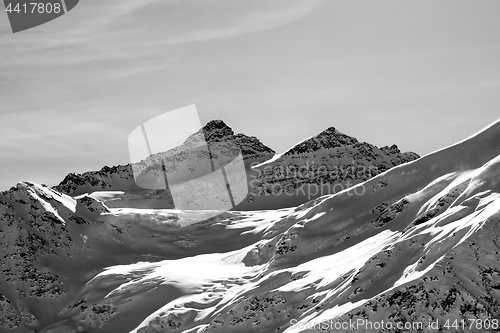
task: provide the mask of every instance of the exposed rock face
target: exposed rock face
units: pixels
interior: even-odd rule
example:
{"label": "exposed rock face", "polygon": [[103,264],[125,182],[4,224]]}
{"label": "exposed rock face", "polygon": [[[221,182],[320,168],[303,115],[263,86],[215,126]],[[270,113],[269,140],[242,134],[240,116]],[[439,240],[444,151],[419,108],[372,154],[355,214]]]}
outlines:
{"label": "exposed rock face", "polygon": [[378,149],[377,147],[365,142],[360,142],[355,138],[340,132],[335,127],[329,127],[328,129],[311,138],[299,143],[284,153],[282,156],[288,156],[305,154],[319,152],[317,151],[332,150],[339,148],[353,147],[362,157],[375,159],[381,155],[385,155],[396,161],[392,165],[396,165],[416,159],[420,157],[418,154],[412,152],[402,153],[396,145],[382,147]]}
{"label": "exposed rock face", "polygon": [[108,208],[101,202],[91,197],[87,196],[82,196],[84,197],[79,197],[77,200],[77,205],[81,205],[85,207],[90,213],[108,213],[110,212]]}
{"label": "exposed rock face", "polygon": [[251,158],[258,158],[264,156],[268,154],[274,154],[275,151],[261,143],[259,139],[253,136],[247,136],[240,133],[233,136],[234,143],[237,143],[241,150],[243,155],[250,159]]}
{"label": "exposed rock face", "polygon": [[285,156],[308,153],[312,153],[320,150],[337,148],[352,145],[359,141],[355,138],[342,133],[333,127],[329,127],[329,128],[315,136],[300,143],[296,145],[283,154]]}
{"label": "exposed rock face", "polygon": [[[412,152],[402,153],[396,145],[388,146],[379,148],[366,142],[360,142],[355,138],[340,132],[333,127],[331,127],[316,136],[299,143],[272,161],[265,162],[255,167],[257,174],[251,175],[251,187],[248,201],[259,200],[258,196],[264,196],[267,203],[280,199],[272,199],[273,196],[282,197],[286,196],[290,197],[302,194],[304,202],[322,195],[335,193],[348,188],[360,182],[365,181],[395,166],[418,159],[419,155]],[[281,202],[269,208],[279,208],[286,207]],[[289,204],[294,205],[302,202],[295,202],[289,200]]]}
{"label": "exposed rock face", "polygon": [[311,138],[299,143],[281,155],[281,160],[286,160],[286,157],[305,156],[312,161],[319,156],[323,157],[323,162],[336,162],[325,159],[326,155],[325,152],[330,152],[329,157],[340,159],[345,158],[360,159],[364,159],[370,162],[386,162],[384,168],[380,171],[384,171],[390,167],[414,160],[420,157],[418,154],[411,152],[402,153],[396,145],[386,146],[380,148],[365,142],[360,142],[355,138],[340,132],[333,127],[331,127]]}
{"label": "exposed rock face", "polygon": [[221,120],[212,120],[205,125],[198,133],[203,132],[206,142],[216,142],[230,139],[234,135],[234,131]]}
{"label": "exposed rock face", "polygon": [[[197,132],[188,137],[182,145],[174,148],[166,152],[161,152],[150,156],[144,161],[140,162],[135,165],[136,171],[148,169],[153,174],[161,172],[162,160],[171,162],[171,171],[175,171],[178,166],[182,165],[183,160],[191,159],[195,161],[199,161],[209,157],[202,151],[184,153],[199,143],[204,141],[211,145],[217,143],[226,142],[237,147],[241,150],[244,160],[248,160],[265,157],[275,153],[273,150],[262,143],[256,137],[248,136],[241,134],[234,134],[233,130],[221,120],[212,120]],[[65,194],[78,195],[87,192],[103,190],[136,190],[140,189],[135,183],[133,167],[131,164],[110,167],[106,166],[98,171],[91,171],[80,174],[71,173],[67,175],[61,183],[53,188]],[[171,160],[180,158],[179,161]],[[192,168],[197,167],[194,164]]]}
{"label": "exposed rock face", "polygon": [[215,142],[231,142],[237,145],[240,149],[243,155],[244,159],[251,159],[260,157],[275,153],[275,151],[262,143],[257,137],[245,135],[241,133],[235,134],[232,129],[221,120],[213,120],[206,124],[202,130],[208,143]]}
{"label": "exposed rock face", "polygon": [[14,329],[18,327],[21,323],[21,319],[17,311],[16,307],[12,304],[10,300],[5,297],[5,296],[0,294],[0,326],[9,329]]}
{"label": "exposed rock face", "polygon": [[[238,205],[238,209],[246,210],[261,209],[273,209],[293,206],[325,194],[334,193],[370,178],[395,166],[417,159],[419,155],[411,152],[403,153],[395,145],[378,148],[366,142],[360,142],[355,138],[342,133],[331,127],[315,136],[300,143],[281,155],[278,159],[270,163],[265,162],[276,152],[261,142],[255,137],[236,133],[221,120],[212,120],[199,130],[188,137],[183,144],[167,151],[157,153],[138,163],[104,168],[98,171],[86,172],[82,174],[69,174],[55,189],[67,194],[76,195],[88,192],[109,190],[132,191],[141,189],[134,178],[134,172],[155,179],[163,179],[163,165],[173,178],[183,179],[190,176],[197,178],[203,174],[196,174],[198,166],[205,165],[208,158],[212,156],[213,161],[223,163],[225,158],[216,153],[226,151],[234,155],[241,151],[247,170],[247,177],[249,184],[249,194],[244,202]],[[248,170],[249,165],[264,162],[265,167]],[[194,148],[205,142],[209,145],[211,153],[206,150]],[[324,186],[316,194],[307,186]],[[287,195],[286,201],[270,198]],[[172,200],[167,194],[169,205]]]}
{"label": "exposed rock face", "polygon": [[15,301],[28,298],[39,299],[59,299],[65,295],[67,291],[62,282],[60,275],[37,264],[38,260],[46,256],[71,255],[68,251],[73,245],[73,240],[69,233],[65,220],[52,208],[51,203],[56,206],[63,206],[50,194],[55,192],[46,187],[34,187],[31,182],[20,183],[8,190],[0,193],[0,246],[2,253],[0,260],[0,270],[2,274],[0,280],[0,290],[9,290],[9,295],[0,296],[0,305],[2,316],[0,320],[0,326],[11,328],[19,328],[26,333],[30,327],[38,325],[38,319],[31,314],[27,303]]}
{"label": "exposed rock face", "polygon": [[421,157],[417,154],[413,152],[408,152],[402,153],[397,146],[398,145],[393,144],[395,145],[381,147],[380,150],[386,154],[386,155],[391,157],[391,161],[393,165],[397,165],[408,162],[412,161]]}
{"label": "exposed rock face", "polygon": [[53,188],[65,194],[78,195],[90,191],[109,190],[119,188],[132,189],[136,188],[131,164],[108,167],[107,165],[98,171],[91,171],[80,174],[70,173],[58,185]]}
{"label": "exposed rock face", "polygon": [[[275,151],[263,144],[256,137],[244,135],[243,133],[235,134],[233,130],[221,120],[212,120],[195,133],[188,137],[182,145],[171,150],[174,152],[182,151],[204,141],[210,144],[223,142],[234,143],[242,152],[244,159],[259,157],[269,154],[274,154]],[[163,154],[168,157],[172,152],[168,151]]]}

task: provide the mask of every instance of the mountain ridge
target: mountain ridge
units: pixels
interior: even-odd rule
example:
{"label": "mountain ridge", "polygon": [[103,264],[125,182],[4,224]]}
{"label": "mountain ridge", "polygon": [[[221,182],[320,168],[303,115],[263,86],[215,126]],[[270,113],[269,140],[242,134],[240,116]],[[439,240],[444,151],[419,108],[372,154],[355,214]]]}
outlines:
{"label": "mountain ridge", "polygon": [[[91,171],[80,174],[70,173],[54,188],[64,193],[75,195],[96,191],[129,191],[136,192],[141,190],[134,180],[134,173],[132,169],[136,166],[145,173],[156,174],[156,178],[161,176],[161,161],[165,161],[174,155],[184,156],[183,153],[205,141],[211,144],[222,142],[228,142],[237,146],[242,152],[250,181],[249,188],[249,195],[245,201],[237,205],[237,209],[244,210],[267,209],[274,209],[302,203],[312,198],[306,198],[299,195],[295,196],[295,201],[286,204],[279,198],[269,198],[268,194],[275,195],[268,190],[268,186],[278,183],[284,188],[292,189],[298,192],[302,191],[301,186],[309,186],[320,181],[334,186],[338,183],[343,186],[349,186],[349,178],[356,182],[363,181],[389,168],[418,158],[420,155],[410,152],[402,154],[396,145],[379,148],[368,143],[359,141],[355,138],[342,133],[333,127],[328,128],[315,136],[300,142],[284,153],[278,154],[273,150],[260,142],[258,138],[240,133],[236,134],[230,127],[221,120],[212,120],[196,132],[186,138],[183,144],[168,151],[154,154],[133,166],[129,164],[122,166],[104,167],[98,171]],[[254,170],[261,166],[269,165],[284,158],[295,158],[290,165],[294,166],[299,158],[308,163],[315,163],[316,170],[323,166],[348,169],[356,167],[377,169],[373,172],[366,170],[360,178],[351,171],[342,171],[343,176],[324,177],[320,179],[308,176],[304,179],[282,179],[272,174],[266,174],[263,179],[261,171],[254,172],[249,168],[253,165]],[[170,197],[154,195],[156,199],[151,199],[154,207],[161,207],[161,203],[157,199],[163,200],[165,208],[174,203]],[[323,161],[317,162],[311,154],[323,154]],[[202,155],[192,158],[194,165],[207,156]],[[333,191],[329,190],[323,194],[328,194]]]}
{"label": "mountain ridge", "polygon": [[[138,190],[141,188],[135,185],[134,174],[132,164],[128,164],[109,167],[105,165],[100,171],[88,171],[81,174],[70,173],[57,185],[53,188],[64,193],[77,195],[89,190]],[[234,131],[221,120],[212,120],[199,130],[188,137],[181,146],[172,148],[170,154],[189,149],[197,143],[202,142],[212,143],[224,141],[233,143],[240,148],[244,159],[248,159],[261,158],[276,152],[262,143],[256,137],[244,135],[240,133],[234,135]],[[153,161],[159,159],[168,158],[170,152],[161,152],[149,156],[148,159]],[[115,187],[112,183],[116,183]]]}
{"label": "mountain ridge", "polygon": [[[439,321],[442,325],[433,331],[446,331],[445,320],[472,320],[493,323],[500,317],[500,181],[500,120],[465,140],[412,161],[395,166],[353,187],[309,201],[297,207],[268,211],[228,212],[199,223],[192,223],[190,211],[176,216],[172,210],[115,208],[87,195],[72,197],[35,183],[23,182],[0,194],[0,245],[4,250],[0,265],[3,274],[0,278],[0,325],[7,332],[92,332],[109,333],[122,332],[145,333],[174,332],[340,332],[335,326],[317,327],[322,323],[358,321],[413,323]],[[499,332],[498,328],[484,329],[473,327],[456,330],[460,332]],[[429,332],[423,329],[384,329],[388,331]],[[353,332],[379,332],[358,326]],[[353,194],[356,188],[366,188],[360,195]]]}
{"label": "mountain ridge", "polygon": [[[288,206],[300,204],[323,195],[332,194],[367,180],[391,168],[421,158],[418,154],[411,152],[402,153],[396,145],[379,147],[366,142],[361,142],[355,138],[340,132],[332,126],[318,134],[300,142],[283,153],[277,154],[272,158],[252,166],[255,172],[252,176],[250,200],[254,200],[267,209],[274,209],[286,207],[284,202],[288,202]],[[291,200],[292,195],[296,200]]]}

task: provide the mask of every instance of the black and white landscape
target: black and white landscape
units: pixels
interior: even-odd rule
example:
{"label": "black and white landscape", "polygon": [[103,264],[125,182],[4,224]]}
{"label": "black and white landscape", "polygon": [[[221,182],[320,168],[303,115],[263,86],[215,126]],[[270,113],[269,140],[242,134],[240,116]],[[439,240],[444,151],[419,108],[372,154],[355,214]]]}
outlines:
{"label": "black and white landscape", "polygon": [[[463,141],[419,158],[415,153],[400,153],[396,146],[378,148],[330,129],[271,159],[272,151],[256,138],[234,133],[222,121],[213,121],[203,128],[209,137],[217,127],[238,144],[248,159],[262,159],[261,154],[268,156],[267,163],[293,163],[309,159],[313,152],[323,156],[347,154],[357,162],[382,168],[381,172],[342,191],[299,203],[295,206],[264,210],[256,203],[276,198],[270,193],[257,195],[241,210],[236,209],[197,223],[189,219],[204,212],[192,209],[181,214],[175,209],[153,207],[168,201],[159,190],[136,189],[127,166],[109,167],[79,175],[71,174],[55,187],[23,181],[0,194],[1,230],[1,325],[4,332],[321,332],[380,332],[384,329],[367,330],[364,326],[352,330],[335,327],[335,323],[364,320],[374,323],[441,323],[435,331],[448,331],[443,324],[466,321],[465,332],[493,332],[500,313],[500,121]],[[482,320],[490,329],[469,328],[471,320]],[[424,325],[424,329],[386,330],[397,332],[433,332]],[[330,166],[339,164],[340,158],[332,157],[323,161]],[[287,182],[272,173],[267,181]],[[320,147],[313,142],[330,143]]]}
{"label": "black and white landscape", "polygon": [[[500,332],[500,1],[490,0],[69,0],[4,0],[0,12],[0,333],[479,333]],[[36,9],[35,17],[18,11]]]}

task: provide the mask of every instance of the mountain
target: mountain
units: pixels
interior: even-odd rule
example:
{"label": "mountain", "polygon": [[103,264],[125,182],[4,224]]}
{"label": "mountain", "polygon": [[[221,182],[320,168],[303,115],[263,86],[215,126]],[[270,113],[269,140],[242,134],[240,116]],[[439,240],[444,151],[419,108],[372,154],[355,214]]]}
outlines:
{"label": "mountain", "polygon": [[[78,195],[102,190],[111,191],[141,192],[142,188],[136,185],[134,174],[134,168],[142,170],[152,166],[153,172],[159,173],[161,164],[159,161],[163,160],[167,160],[179,153],[190,149],[197,144],[201,142],[205,142],[210,145],[223,142],[232,144],[240,149],[243,158],[248,164],[252,161],[264,161],[276,153],[273,150],[262,143],[255,137],[242,134],[235,134],[234,131],[221,120],[212,120],[195,133],[188,137],[181,146],[176,147],[168,151],[150,155],[147,159],[140,162],[134,165],[130,164],[110,167],[106,166],[98,171],[91,171],[81,174],[69,173],[54,189],[63,193],[73,195]],[[174,161],[174,168],[182,169],[182,162]],[[199,159],[207,156],[197,157]]]}
{"label": "mountain", "polygon": [[[392,166],[396,165],[416,159],[420,156],[413,152],[401,153],[396,145],[382,147],[379,149],[377,147],[365,142],[360,142],[355,138],[338,131],[335,127],[330,127],[315,136],[311,137],[296,144],[285,152],[274,157],[272,160],[261,164],[266,165],[277,160],[285,160],[286,157],[301,156],[305,155],[309,157],[314,156],[323,151],[336,151],[339,149],[346,151],[350,150],[346,148],[353,148],[356,152],[368,158],[375,159],[384,154],[388,156],[393,158],[392,162]],[[373,152],[374,147],[377,152]],[[378,152],[380,150],[383,154]]]}
{"label": "mountain", "polygon": [[243,155],[244,159],[254,159],[271,154],[275,154],[275,151],[265,145],[257,138],[253,136],[248,136],[241,133],[235,134],[231,127],[227,126],[222,120],[212,120],[206,124],[203,128],[186,139],[185,144],[188,142],[201,140],[204,136],[206,142],[210,143],[217,142],[234,142],[240,149]]}
{"label": "mountain", "polygon": [[418,154],[411,152],[402,153],[396,145],[386,146],[380,148],[365,142],[360,142],[355,138],[340,132],[334,127],[330,127],[317,135],[300,142],[285,152],[261,163],[253,163],[254,172],[251,174],[249,203],[244,203],[239,206],[240,209],[256,206],[262,209],[275,209],[295,206],[323,195],[336,193],[354,185],[367,180],[395,166],[415,160],[419,158]]}
{"label": "mountain", "polygon": [[94,332],[104,333],[205,332],[499,332],[500,301],[500,125],[498,121],[480,132],[458,143],[412,161],[398,165],[350,188],[312,200],[297,207],[263,211],[229,211],[198,223],[200,211],[180,211],[164,209],[110,208],[103,202],[88,195],[70,196],[42,185],[24,182],[0,193],[0,271],[0,331],[53,333]]}
{"label": "mountain", "polygon": [[[236,205],[235,210],[246,210],[277,209],[296,206],[322,195],[334,193],[368,179],[394,166],[416,159],[420,156],[413,152],[401,153],[396,145],[378,148],[368,143],[360,142],[355,138],[342,133],[331,127],[315,136],[301,142],[282,154],[277,154],[255,137],[236,133],[221,120],[212,120],[201,129],[187,138],[183,144],[167,151],[153,154],[139,163],[104,168],[98,171],[92,171],[81,174],[69,173],[55,189],[66,194],[77,195],[96,192],[95,197],[104,191],[115,191],[111,194],[106,193],[104,197],[112,197],[108,204],[112,207],[161,208],[175,208],[171,194],[164,191],[162,161],[167,161],[169,173],[178,181],[170,186],[206,174],[202,167],[209,156],[206,151],[192,149],[205,141],[217,151],[222,143],[226,145],[223,149],[230,151],[233,146],[239,148],[243,156],[248,184],[248,195],[245,200]],[[203,197],[209,194],[203,193],[185,193],[186,197],[199,196]],[[134,170],[141,173],[141,180],[134,179]],[[138,181],[148,185],[149,189],[144,189],[138,186]]]}

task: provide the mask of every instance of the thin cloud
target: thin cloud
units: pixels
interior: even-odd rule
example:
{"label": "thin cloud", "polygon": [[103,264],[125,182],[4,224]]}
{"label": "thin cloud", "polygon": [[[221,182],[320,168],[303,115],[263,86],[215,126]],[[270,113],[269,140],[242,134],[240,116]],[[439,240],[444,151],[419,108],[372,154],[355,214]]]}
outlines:
{"label": "thin cloud", "polygon": [[[230,38],[244,34],[263,31],[279,27],[300,20],[312,12],[323,0],[297,1],[252,1],[251,5],[246,1],[232,1],[228,7],[227,2],[215,1],[196,1],[182,2],[158,1],[147,6],[143,6],[136,11],[130,11],[128,16],[115,21],[117,30],[136,24],[138,33],[142,33],[141,28],[148,30],[152,37],[145,37],[145,43],[150,46],[158,44],[162,45],[205,41]],[[147,19],[147,24],[140,23]]]}

